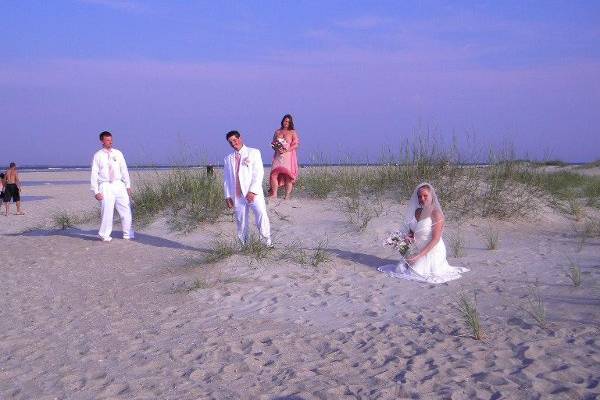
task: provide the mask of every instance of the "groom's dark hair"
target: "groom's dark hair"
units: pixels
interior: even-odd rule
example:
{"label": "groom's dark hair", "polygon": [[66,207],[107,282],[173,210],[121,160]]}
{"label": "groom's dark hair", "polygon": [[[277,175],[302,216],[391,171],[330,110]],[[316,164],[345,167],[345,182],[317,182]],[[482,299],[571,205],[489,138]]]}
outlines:
{"label": "groom's dark hair", "polygon": [[104,131],[100,133],[99,136],[100,141],[102,141],[103,140],[105,136],[109,136],[112,137],[112,134],[108,131]]}
{"label": "groom's dark hair", "polygon": [[234,130],[230,131],[226,134],[226,140],[228,140],[231,136],[235,136],[236,138],[240,138],[240,133],[238,131]]}

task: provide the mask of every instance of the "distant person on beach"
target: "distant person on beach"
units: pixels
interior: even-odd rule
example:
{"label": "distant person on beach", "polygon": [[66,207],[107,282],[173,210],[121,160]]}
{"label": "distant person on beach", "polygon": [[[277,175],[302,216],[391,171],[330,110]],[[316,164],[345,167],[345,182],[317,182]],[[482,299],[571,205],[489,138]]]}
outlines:
{"label": "distant person on beach", "polygon": [[227,141],[235,151],[224,158],[224,190],[227,208],[234,208],[237,228],[237,235],[241,243],[245,244],[248,239],[248,228],[251,209],[253,212],[257,228],[259,232],[261,241],[268,246],[271,246],[270,229],[270,224],[266,209],[265,200],[262,187],[262,183],[264,175],[264,169],[260,150],[245,146],[239,131],[231,131],[226,134]]}
{"label": "distant person on beach", "polygon": [[26,214],[21,210],[21,202],[20,200],[21,184],[15,162],[11,162],[8,169],[6,171],[3,178],[4,192],[3,199],[5,206],[5,216],[8,216],[9,212],[9,205],[11,200],[16,203],[17,211],[16,215],[22,215]]}
{"label": "distant person on beach", "polygon": [[294,128],[293,118],[290,114],[286,114],[281,121],[280,128],[274,134],[271,145],[274,150],[270,179],[269,198],[273,199],[277,198],[278,187],[285,187],[285,195],[284,199],[289,199],[298,175],[299,167],[298,169],[297,149],[299,145],[299,140],[298,135]]}
{"label": "distant person on beach", "polygon": [[4,197],[5,183],[5,175],[4,173],[0,173],[0,199],[4,200],[3,199]]}
{"label": "distant person on beach", "polygon": [[94,154],[91,169],[91,188],[96,199],[101,202],[102,220],[98,234],[103,241],[110,243],[111,239],[114,210],[116,208],[120,216],[123,232],[123,239],[127,240],[135,238],[132,226],[131,200],[131,184],[127,166],[122,152],[112,147],[112,133],[105,131],[98,136],[103,147]]}

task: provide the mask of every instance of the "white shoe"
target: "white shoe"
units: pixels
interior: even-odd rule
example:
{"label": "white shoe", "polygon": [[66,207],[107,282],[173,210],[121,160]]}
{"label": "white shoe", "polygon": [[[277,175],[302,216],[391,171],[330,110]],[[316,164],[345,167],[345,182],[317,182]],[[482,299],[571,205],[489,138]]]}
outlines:
{"label": "white shoe", "polygon": [[101,237],[101,240],[104,242],[110,242],[112,239],[112,237],[108,236],[110,237]]}

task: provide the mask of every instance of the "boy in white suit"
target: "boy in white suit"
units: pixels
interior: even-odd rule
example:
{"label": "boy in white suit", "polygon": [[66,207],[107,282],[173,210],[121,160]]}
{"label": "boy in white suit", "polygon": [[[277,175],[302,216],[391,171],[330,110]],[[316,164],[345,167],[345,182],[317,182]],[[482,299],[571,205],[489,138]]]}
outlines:
{"label": "boy in white suit", "polygon": [[226,134],[226,139],[235,151],[224,158],[224,189],[225,197],[228,208],[234,208],[237,226],[237,235],[242,244],[246,243],[248,235],[249,210],[253,211],[257,228],[260,234],[261,241],[271,247],[270,228],[262,186],[264,171],[260,150],[245,146],[239,132],[231,131]]}
{"label": "boy in white suit", "polygon": [[102,216],[102,222],[98,233],[100,238],[106,242],[111,242],[111,238],[114,209],[116,208],[120,216],[123,230],[123,239],[129,240],[134,238],[134,232],[132,226],[132,218],[130,206],[131,184],[127,166],[123,155],[119,150],[112,148],[112,133],[105,131],[98,135],[102,144],[102,149],[98,150],[94,155],[91,167],[91,189],[96,199],[101,202]]}

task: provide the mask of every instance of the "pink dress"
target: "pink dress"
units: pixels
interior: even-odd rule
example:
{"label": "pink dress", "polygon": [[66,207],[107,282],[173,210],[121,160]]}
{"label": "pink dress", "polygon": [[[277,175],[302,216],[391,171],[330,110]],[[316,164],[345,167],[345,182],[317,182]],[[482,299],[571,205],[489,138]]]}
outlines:
{"label": "pink dress", "polygon": [[272,163],[271,176],[276,175],[278,180],[278,185],[284,185],[286,176],[290,178],[294,184],[298,176],[297,148],[299,144],[299,140],[295,131],[279,130],[276,131],[273,139],[273,143],[279,141],[284,148],[289,151],[281,153],[275,151]]}

